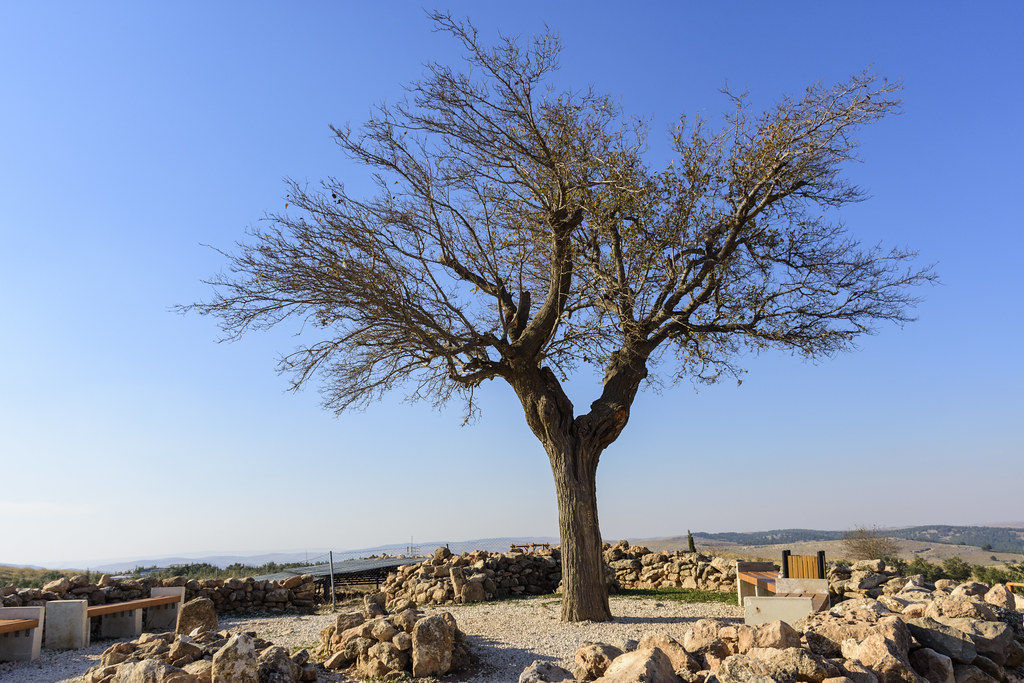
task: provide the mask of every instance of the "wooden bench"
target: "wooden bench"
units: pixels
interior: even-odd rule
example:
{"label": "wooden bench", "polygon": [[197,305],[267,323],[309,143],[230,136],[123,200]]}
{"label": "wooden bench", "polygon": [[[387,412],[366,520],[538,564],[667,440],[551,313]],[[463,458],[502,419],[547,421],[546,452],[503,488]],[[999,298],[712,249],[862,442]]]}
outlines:
{"label": "wooden bench", "polygon": [[39,620],[31,619],[0,619],[0,634],[9,633],[16,633],[22,631],[26,631],[39,627]]}
{"label": "wooden bench", "polygon": [[18,607],[0,608],[0,661],[31,661],[39,658],[44,618],[44,608],[40,606],[32,607]]}
{"label": "wooden bench", "polygon": [[824,576],[824,553],[820,552],[815,556],[794,556],[784,550],[782,560],[782,572],[776,571],[772,563],[762,562],[737,562],[737,589],[739,605],[744,608],[744,622],[750,626],[777,620],[785,621],[791,625],[808,613],[822,611],[829,607],[828,583]]}
{"label": "wooden bench", "polygon": [[751,562],[737,561],[736,565],[737,571],[737,586],[738,604],[742,607],[746,598],[751,597],[766,597],[775,593],[775,586],[778,575],[773,563],[767,562]]}
{"label": "wooden bench", "polygon": [[91,641],[91,619],[98,617],[100,638],[137,638],[143,631],[143,610],[147,610],[145,628],[149,630],[175,629],[180,604],[184,601],[185,587],[161,588],[152,588],[152,597],[120,602],[89,606],[87,600],[54,600],[47,604],[47,618],[46,649],[76,649],[88,646]]}

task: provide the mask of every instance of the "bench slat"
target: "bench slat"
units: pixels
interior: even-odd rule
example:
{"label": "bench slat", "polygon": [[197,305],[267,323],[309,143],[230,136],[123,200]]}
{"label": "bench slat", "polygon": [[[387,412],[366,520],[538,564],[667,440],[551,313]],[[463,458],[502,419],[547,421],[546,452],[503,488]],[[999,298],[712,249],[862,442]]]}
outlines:
{"label": "bench slat", "polygon": [[37,628],[39,624],[38,620],[30,619],[0,619],[0,633],[8,633],[15,632]]}
{"label": "bench slat", "polygon": [[150,607],[171,604],[180,602],[180,597],[176,595],[169,595],[108,604],[91,606],[87,610],[88,617],[92,617]]}

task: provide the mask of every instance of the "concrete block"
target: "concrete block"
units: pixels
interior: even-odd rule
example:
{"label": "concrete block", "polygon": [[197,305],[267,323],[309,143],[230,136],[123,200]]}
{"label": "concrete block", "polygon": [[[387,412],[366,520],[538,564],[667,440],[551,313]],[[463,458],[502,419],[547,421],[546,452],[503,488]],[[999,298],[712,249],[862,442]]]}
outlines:
{"label": "concrete block", "polygon": [[90,645],[90,622],[87,614],[88,600],[54,600],[47,603],[46,608],[46,625],[44,643],[45,649],[54,650],[79,649]]}
{"label": "concrete block", "polygon": [[179,597],[179,602],[173,604],[150,607],[146,609],[145,627],[147,631],[162,630],[174,630],[180,608],[185,600],[185,586],[178,587],[155,587],[151,589],[151,597],[158,597],[172,595]]}
{"label": "concrete block", "polygon": [[751,626],[778,620],[784,621],[791,626],[800,619],[813,611],[812,597],[776,597],[747,597],[744,601],[744,623]]}
{"label": "concrete block", "polygon": [[827,594],[829,591],[828,579],[794,578],[779,578],[776,580],[776,593],[804,593]]}
{"label": "concrete block", "polygon": [[39,658],[44,624],[44,606],[32,606],[30,607],[6,607],[0,608],[0,619],[33,619],[38,621],[38,627],[25,631],[0,634],[0,661],[32,661]]}

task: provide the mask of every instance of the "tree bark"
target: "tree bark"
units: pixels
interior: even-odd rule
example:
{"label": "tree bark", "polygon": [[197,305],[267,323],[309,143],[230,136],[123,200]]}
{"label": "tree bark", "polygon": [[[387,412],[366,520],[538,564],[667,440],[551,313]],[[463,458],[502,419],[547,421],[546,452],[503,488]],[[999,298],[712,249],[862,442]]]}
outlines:
{"label": "tree bark", "polygon": [[569,452],[549,453],[555,482],[558,507],[562,570],[562,621],[608,621],[612,619],[609,604],[602,548],[602,540],[598,519],[596,488],[596,473],[597,457],[582,457],[578,445]]}

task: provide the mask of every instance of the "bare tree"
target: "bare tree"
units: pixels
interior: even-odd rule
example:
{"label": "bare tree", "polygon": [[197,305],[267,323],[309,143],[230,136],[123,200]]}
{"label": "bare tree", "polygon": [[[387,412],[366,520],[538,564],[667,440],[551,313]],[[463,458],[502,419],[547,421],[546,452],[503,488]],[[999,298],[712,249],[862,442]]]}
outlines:
{"label": "bare tree", "polygon": [[[436,26],[461,41],[467,53],[464,70],[433,63],[398,105],[380,105],[361,129],[333,128],[343,153],[369,168],[378,190],[372,198],[355,197],[335,178],[313,188],[291,181],[285,213],[275,213],[228,257],[231,271],[212,280],[214,299],[182,308],[218,316],[228,339],[293,318],[303,321],[305,343],[280,362],[296,390],[319,376],[327,408],[338,412],[370,402],[396,387],[440,404],[458,396],[473,415],[473,389],[486,380],[501,379],[519,396],[527,423],[547,451],[556,484],[564,579],[563,620],[609,620],[594,481],[600,455],[626,426],[637,391],[655,368],[665,377],[711,382],[739,371],[736,360],[747,351],[778,347],[816,358],[843,351],[880,321],[905,322],[914,299],[908,289],[934,277],[912,266],[913,252],[861,246],[821,212],[862,199],[861,193],[840,177],[840,166],[855,156],[855,131],[897,108],[896,86],[866,72],[832,87],[815,86],[756,115],[744,95],[729,94],[731,112],[717,130],[704,120],[680,121],[672,140],[677,159],[667,169],[651,170],[645,163],[646,128],[623,115],[613,99],[590,90],[558,93],[547,86],[561,48],[555,35],[483,45],[473,27],[435,13]],[[588,409],[577,414],[561,383],[582,364],[604,371],[603,388]]]}
{"label": "bare tree", "polygon": [[900,547],[898,541],[877,527],[857,526],[843,535],[843,549],[849,557],[856,560],[869,559],[887,559],[899,557]]}

